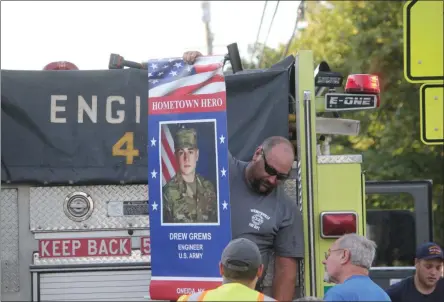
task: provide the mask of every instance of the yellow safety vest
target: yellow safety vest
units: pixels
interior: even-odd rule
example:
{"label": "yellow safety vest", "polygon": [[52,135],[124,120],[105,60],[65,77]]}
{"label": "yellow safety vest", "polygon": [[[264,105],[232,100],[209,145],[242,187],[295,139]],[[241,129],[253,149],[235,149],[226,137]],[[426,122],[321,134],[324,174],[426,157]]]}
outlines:
{"label": "yellow safety vest", "polygon": [[215,289],[182,296],[176,301],[181,302],[190,302],[213,301],[259,301],[278,301],[261,293],[257,291],[251,289],[246,286],[239,283],[227,283]]}

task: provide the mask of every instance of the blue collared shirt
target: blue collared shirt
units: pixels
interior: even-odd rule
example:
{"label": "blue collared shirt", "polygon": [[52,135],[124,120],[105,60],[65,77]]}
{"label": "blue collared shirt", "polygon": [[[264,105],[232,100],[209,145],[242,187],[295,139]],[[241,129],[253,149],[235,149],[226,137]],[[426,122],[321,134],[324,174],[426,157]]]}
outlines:
{"label": "blue collared shirt", "polygon": [[384,290],[370,279],[368,276],[357,275],[351,277],[346,280],[341,284],[336,285],[329,289],[325,295],[324,301],[385,301],[389,302],[392,300],[390,298]]}

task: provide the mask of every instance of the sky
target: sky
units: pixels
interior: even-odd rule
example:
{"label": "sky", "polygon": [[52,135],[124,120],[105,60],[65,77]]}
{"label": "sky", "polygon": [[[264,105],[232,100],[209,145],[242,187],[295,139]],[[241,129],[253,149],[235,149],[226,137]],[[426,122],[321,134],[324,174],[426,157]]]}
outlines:
{"label": "sky", "polygon": [[[48,63],[55,61],[69,61],[77,65],[82,70],[107,69],[110,53],[116,53],[131,61],[141,62],[149,59],[169,57],[180,57],[186,50],[198,50],[206,54],[205,26],[202,20],[203,12],[200,1],[41,1],[1,1],[1,69],[32,70],[40,70]],[[227,54],[226,45],[237,42],[241,56],[249,58],[248,45],[255,42],[265,1],[210,1],[211,21],[210,26],[214,36],[213,54]],[[297,11],[298,1],[280,1],[278,10],[266,46],[276,47],[281,43],[286,43],[292,33]],[[264,42],[277,1],[269,1],[260,36],[258,42]]]}

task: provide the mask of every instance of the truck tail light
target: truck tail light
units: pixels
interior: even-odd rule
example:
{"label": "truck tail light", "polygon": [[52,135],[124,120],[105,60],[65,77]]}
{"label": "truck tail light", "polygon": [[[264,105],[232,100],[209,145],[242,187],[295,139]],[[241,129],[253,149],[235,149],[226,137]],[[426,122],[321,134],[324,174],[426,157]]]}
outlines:
{"label": "truck tail light", "polygon": [[354,74],[348,76],[345,88],[345,92],[348,93],[371,94],[379,94],[380,92],[379,80],[378,76],[374,75],[366,74]]}
{"label": "truck tail light", "polygon": [[353,233],[357,233],[357,222],[358,218],[356,212],[321,212],[321,238],[338,238],[346,234]]}

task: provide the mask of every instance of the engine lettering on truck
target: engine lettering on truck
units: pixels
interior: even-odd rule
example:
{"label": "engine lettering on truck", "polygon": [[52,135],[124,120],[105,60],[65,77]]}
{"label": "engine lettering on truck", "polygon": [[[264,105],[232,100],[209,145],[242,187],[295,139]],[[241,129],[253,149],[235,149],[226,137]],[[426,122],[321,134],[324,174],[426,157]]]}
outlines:
{"label": "engine lettering on truck", "polygon": [[131,255],[131,242],[130,238],[83,238],[79,239],[59,239],[39,240],[39,254],[40,258],[76,257],[94,257],[117,256],[126,256]]}

